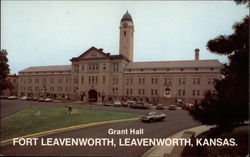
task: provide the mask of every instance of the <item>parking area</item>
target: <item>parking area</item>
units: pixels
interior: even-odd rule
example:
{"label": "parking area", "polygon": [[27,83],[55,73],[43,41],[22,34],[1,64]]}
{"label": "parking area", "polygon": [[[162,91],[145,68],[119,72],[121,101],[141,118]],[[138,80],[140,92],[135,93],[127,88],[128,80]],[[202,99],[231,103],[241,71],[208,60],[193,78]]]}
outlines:
{"label": "parking area", "polygon": [[165,106],[161,109],[157,109],[157,106],[151,105],[146,108],[143,109],[130,107],[128,106],[124,107],[120,106],[119,107],[111,103],[104,105],[105,104],[99,102],[91,103],[73,102],[58,101],[54,102],[43,102],[28,100],[30,101],[25,100],[21,100],[17,99],[13,100],[7,100],[3,99],[5,100],[1,100],[1,118],[3,118],[9,115],[17,112],[24,109],[38,107],[50,107],[48,106],[55,107],[65,107],[70,105],[73,108],[80,108],[96,110],[103,110],[112,111],[123,112],[132,113],[140,115],[143,115],[151,111],[155,111],[157,110],[165,113],[169,113],[178,111],[187,112],[183,110],[182,111],[181,107],[176,107],[176,110],[169,110],[169,107]]}

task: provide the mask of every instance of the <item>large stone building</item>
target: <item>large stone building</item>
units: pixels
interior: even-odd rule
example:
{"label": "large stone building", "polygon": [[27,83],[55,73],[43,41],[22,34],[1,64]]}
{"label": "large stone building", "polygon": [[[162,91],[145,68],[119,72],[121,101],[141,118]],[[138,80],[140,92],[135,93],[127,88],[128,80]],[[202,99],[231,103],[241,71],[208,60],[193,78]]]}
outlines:
{"label": "large stone building", "polygon": [[132,18],[127,11],[122,18],[120,24],[120,36],[119,55],[112,55],[103,51],[103,49],[99,49],[92,47],[79,56],[71,59],[72,65],[54,66],[48,66],[30,67],[19,72],[19,95],[42,96],[49,96],[55,98],[64,98],[77,99],[85,101],[100,101],[110,99],[126,99],[135,100],[158,101],[166,104],[173,103],[177,101],[181,101],[193,103],[203,98],[205,92],[209,91],[214,92],[214,80],[220,78],[221,63],[217,60],[199,60],[199,49],[195,49],[195,60],[171,61],[134,62],[133,61],[133,50],[134,26]]}

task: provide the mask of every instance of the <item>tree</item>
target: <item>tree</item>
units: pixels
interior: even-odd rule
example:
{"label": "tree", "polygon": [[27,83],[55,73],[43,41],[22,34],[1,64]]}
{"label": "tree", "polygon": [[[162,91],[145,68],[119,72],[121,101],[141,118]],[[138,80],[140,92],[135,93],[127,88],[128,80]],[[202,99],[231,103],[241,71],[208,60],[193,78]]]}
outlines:
{"label": "tree", "polygon": [[4,49],[3,48],[0,52],[0,70],[1,68],[0,73],[0,94],[1,94],[3,90],[10,88],[11,90],[13,87],[13,86],[11,82],[7,80],[6,79],[10,71],[9,68],[7,55],[8,55],[7,51]]}
{"label": "tree", "polygon": [[[214,124],[228,128],[232,127],[236,124],[238,124],[248,119],[248,89],[249,85],[248,83],[249,79],[248,75],[249,57],[249,16],[247,16],[240,22],[236,22],[233,26],[234,33],[230,35],[221,35],[212,40],[208,41],[207,46],[208,50],[214,53],[221,55],[228,55],[229,64],[224,64],[222,71],[222,79],[216,81],[215,86],[216,93],[207,93],[204,99],[199,103],[199,107],[197,107],[192,111],[190,113],[194,118],[204,124],[210,125],[214,125]],[[237,4],[246,3],[245,0],[237,0]]]}

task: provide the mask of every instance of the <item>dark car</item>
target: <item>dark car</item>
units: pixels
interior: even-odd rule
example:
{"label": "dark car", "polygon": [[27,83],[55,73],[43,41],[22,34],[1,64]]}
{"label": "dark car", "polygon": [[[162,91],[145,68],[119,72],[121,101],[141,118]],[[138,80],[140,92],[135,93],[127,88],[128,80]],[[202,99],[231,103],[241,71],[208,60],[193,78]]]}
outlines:
{"label": "dark car", "polygon": [[165,109],[164,108],[163,104],[157,104],[156,109],[161,110]]}
{"label": "dark car", "polygon": [[169,110],[176,110],[176,105],[169,105]]}
{"label": "dark car", "polygon": [[163,121],[166,117],[167,116],[163,113],[159,112],[149,112],[147,115],[143,116],[140,117],[141,121],[144,122],[150,122],[159,121]]}
{"label": "dark car", "polygon": [[141,102],[135,102],[137,103],[132,103],[134,104],[130,105],[131,108],[138,109],[149,109],[149,107],[147,103]]}

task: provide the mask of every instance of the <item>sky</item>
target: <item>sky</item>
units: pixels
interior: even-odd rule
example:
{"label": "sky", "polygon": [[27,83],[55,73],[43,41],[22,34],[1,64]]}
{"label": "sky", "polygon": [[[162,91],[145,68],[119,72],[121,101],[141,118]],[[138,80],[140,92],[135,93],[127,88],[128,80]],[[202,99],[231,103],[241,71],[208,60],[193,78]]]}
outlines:
{"label": "sky", "polygon": [[242,20],[244,16],[248,14],[248,9],[242,5],[237,5],[232,1],[115,1],[30,1],[1,1],[1,49],[7,49],[11,74],[17,73],[22,70],[31,66],[62,65],[69,65],[71,57],[77,57],[91,47],[103,48],[105,52],[113,54],[119,54],[119,30],[120,20],[127,10],[132,15],[135,30],[134,35],[134,61],[157,61],[180,60],[194,60],[194,49],[200,48],[200,59],[217,59],[223,63],[228,62],[227,57],[211,53],[207,50],[206,45],[208,41],[215,38],[220,35],[229,35],[233,33],[232,25],[237,21]]}

